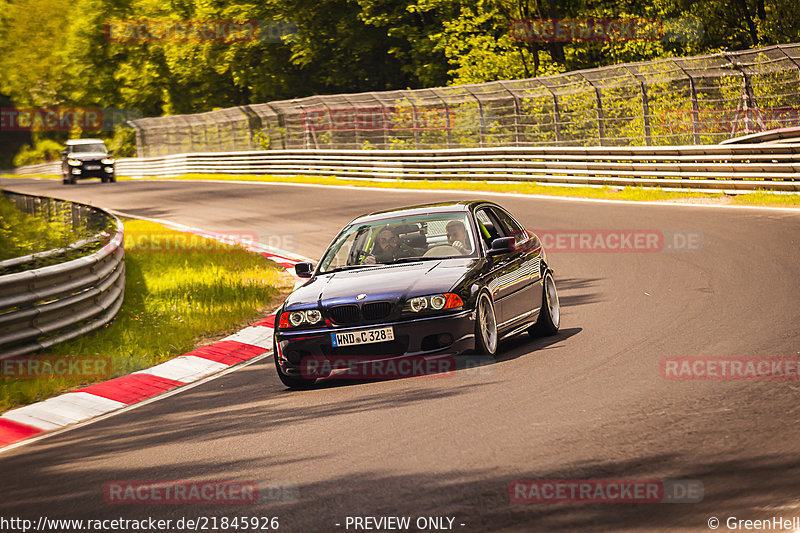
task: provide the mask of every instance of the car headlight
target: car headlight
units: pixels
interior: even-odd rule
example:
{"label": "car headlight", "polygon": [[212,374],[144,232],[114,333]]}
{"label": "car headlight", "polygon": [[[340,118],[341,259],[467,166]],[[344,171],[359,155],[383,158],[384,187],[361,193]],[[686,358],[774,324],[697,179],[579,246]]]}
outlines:
{"label": "car headlight", "polygon": [[417,297],[411,299],[409,303],[410,303],[410,307],[413,312],[418,312],[426,308],[428,303],[426,297]]}
{"label": "car headlight", "polygon": [[81,160],[73,159],[68,159],[67,161],[68,165],[73,166],[78,166],[82,165],[83,162]]}
{"label": "car headlight", "polygon": [[101,160],[101,163],[105,165],[113,165],[115,162],[116,161],[112,158],[105,158]]}
{"label": "car headlight", "polygon": [[316,310],[309,310],[304,313],[305,319],[309,324],[315,324],[321,321],[322,315],[320,311]]}
{"label": "car headlight", "polygon": [[295,327],[301,325],[305,320],[305,314],[302,312],[291,312],[289,315],[289,323]]}
{"label": "car headlight", "polygon": [[304,311],[299,311],[285,312],[281,314],[278,324],[278,328],[288,328],[301,326],[302,324],[315,325],[322,321],[322,313],[318,310],[306,310]]}
{"label": "car headlight", "polygon": [[462,307],[464,304],[462,299],[456,293],[445,293],[428,296],[416,297],[409,300],[406,307],[406,311],[410,311],[417,313],[429,308],[433,310],[454,309]]}
{"label": "car headlight", "polygon": [[445,307],[446,301],[446,297],[443,295],[435,295],[430,298],[431,307],[436,310],[439,310]]}

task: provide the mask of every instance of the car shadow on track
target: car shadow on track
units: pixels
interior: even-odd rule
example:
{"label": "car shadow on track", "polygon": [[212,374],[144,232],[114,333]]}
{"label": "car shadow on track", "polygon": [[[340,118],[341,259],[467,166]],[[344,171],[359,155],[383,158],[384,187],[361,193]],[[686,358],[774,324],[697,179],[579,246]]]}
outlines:
{"label": "car shadow on track", "polygon": [[[510,361],[525,355],[537,356],[537,352],[554,346],[566,339],[581,332],[582,328],[561,329],[558,334],[553,336],[532,338],[526,333],[520,334],[505,340],[500,343],[497,355],[493,357],[479,355],[469,352],[460,355],[443,357],[441,365],[430,367],[433,369],[423,375],[396,375],[384,377],[377,379],[356,379],[343,372],[337,375],[316,381],[312,389],[328,389],[347,386],[364,385],[385,381],[394,381],[411,379],[462,378],[490,378],[492,374],[490,370],[492,366]],[[283,389],[289,393],[291,389]],[[410,362],[406,367],[411,368]]]}
{"label": "car shadow on track", "polygon": [[571,307],[581,305],[599,303],[606,300],[600,296],[601,292],[595,290],[602,278],[567,278],[556,280],[559,296],[559,301],[563,307]]}

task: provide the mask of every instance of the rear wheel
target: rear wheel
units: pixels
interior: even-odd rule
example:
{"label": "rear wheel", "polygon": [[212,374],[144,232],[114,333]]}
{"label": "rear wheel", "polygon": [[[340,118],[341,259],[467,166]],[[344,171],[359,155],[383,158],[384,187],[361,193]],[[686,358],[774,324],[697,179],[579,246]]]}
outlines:
{"label": "rear wheel", "polygon": [[543,288],[541,309],[537,323],[529,329],[529,333],[534,336],[551,336],[556,334],[560,326],[560,306],[556,288],[551,272],[547,271],[543,280]]}
{"label": "rear wheel", "polygon": [[498,340],[496,317],[492,301],[487,292],[482,292],[478,298],[476,306],[476,313],[475,350],[477,354],[494,356],[497,350]]}

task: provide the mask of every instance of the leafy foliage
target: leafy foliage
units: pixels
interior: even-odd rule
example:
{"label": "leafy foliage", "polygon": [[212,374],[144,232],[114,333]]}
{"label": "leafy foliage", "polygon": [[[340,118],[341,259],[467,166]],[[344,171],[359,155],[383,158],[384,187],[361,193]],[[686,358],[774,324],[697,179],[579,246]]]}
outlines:
{"label": "leafy foliage", "polygon": [[[0,92],[19,106],[110,107],[133,110],[141,116],[201,112],[225,107],[326,93],[373,91],[448,85],[537,76],[617,63],[800,41],[800,4],[795,0],[655,0],[651,2],[599,0],[323,0],[310,3],[302,0],[236,0],[224,3],[199,0],[0,0]],[[678,27],[693,26],[698,32],[673,39],[590,42],[529,42],[511,37],[511,22],[522,19],[565,19],[636,18]],[[155,21],[258,21],[262,29],[255,39],[110,39],[109,25],[117,21]],[[71,132],[71,136],[89,133],[112,140],[120,154],[133,152],[131,132]],[[266,38],[265,29],[282,23],[290,32]],[[40,136],[61,140],[65,132],[49,132]],[[14,151],[19,144],[1,143]]]}

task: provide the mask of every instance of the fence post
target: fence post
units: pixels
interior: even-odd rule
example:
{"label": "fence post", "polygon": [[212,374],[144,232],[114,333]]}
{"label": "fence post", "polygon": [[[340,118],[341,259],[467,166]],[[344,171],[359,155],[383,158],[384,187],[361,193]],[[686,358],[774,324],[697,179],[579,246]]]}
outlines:
{"label": "fence post", "polygon": [[694,79],[683,67],[679,62],[673,60],[674,64],[676,64],[681,71],[686,75],[689,82],[690,94],[692,110],[692,126],[693,140],[694,144],[700,144],[700,141],[698,129],[699,115],[699,106],[698,106],[696,90]]}
{"label": "fence post", "polygon": [[600,146],[605,146],[604,116],[600,89],[588,78],[585,75],[581,74],[582,78],[591,85],[595,93],[596,103],[596,109],[598,128],[599,142]]}
{"label": "fence post", "polygon": [[359,132],[358,117],[357,108],[350,98],[346,94],[342,94],[341,95],[347,103],[352,113],[348,115],[353,117],[353,129],[355,140],[355,149],[359,149],[361,145],[360,139],[361,137]]}
{"label": "fence post", "polygon": [[561,138],[560,123],[561,125],[560,108],[557,96],[555,92],[551,88],[541,81],[537,80],[541,86],[551,93],[553,99],[554,111],[553,115],[554,121],[554,131],[557,145],[561,143],[562,139]]}
{"label": "fence post", "polygon": [[519,103],[517,96],[512,90],[508,88],[504,81],[498,79],[497,83],[511,95],[514,103],[514,115],[515,145],[520,147],[520,138],[519,121],[521,114]]}
{"label": "fence post", "polygon": [[250,144],[250,150],[256,150],[255,137],[255,131],[262,131],[263,127],[262,121],[259,115],[254,111],[250,105],[240,106],[243,112],[248,118],[248,124]]}
{"label": "fence post", "polygon": [[474,93],[470,90],[468,85],[464,85],[463,87],[476,101],[478,105],[479,111],[479,122],[480,120],[479,132],[480,146],[484,148],[485,142],[484,138],[485,132],[485,125],[484,112],[483,107],[481,102]]}
{"label": "fence post", "polygon": [[135,131],[136,149],[138,159],[139,158],[146,157],[145,152],[145,141],[143,132],[141,127],[138,125],[136,120],[127,120],[126,124],[130,125]]}
{"label": "fence post", "polygon": [[650,116],[649,101],[647,89],[644,78],[629,67],[629,66],[624,65],[626,69],[636,78],[640,85],[642,97],[642,103],[645,139],[645,142],[648,147],[652,144],[651,131]]}

